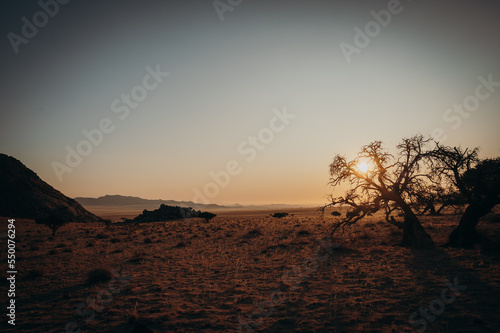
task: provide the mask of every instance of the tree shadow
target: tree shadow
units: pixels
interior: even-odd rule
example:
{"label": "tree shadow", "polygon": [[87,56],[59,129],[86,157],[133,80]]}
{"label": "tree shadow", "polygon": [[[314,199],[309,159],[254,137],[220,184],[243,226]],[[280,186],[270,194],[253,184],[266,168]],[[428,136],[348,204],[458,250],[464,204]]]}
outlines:
{"label": "tree shadow", "polygon": [[[319,265],[314,277],[305,278],[294,288],[286,290],[287,299],[284,303],[277,307],[271,318],[264,318],[264,320],[269,320],[269,324],[256,328],[255,332],[313,332],[317,331],[326,332],[347,332],[352,325],[345,314],[347,310],[338,305],[336,292],[332,290],[331,283],[325,282],[331,279],[331,270],[342,265],[348,261],[350,257],[360,255],[358,251],[347,248],[337,248],[330,255],[327,260]],[[307,316],[312,312],[319,311],[320,320]]]}
{"label": "tree shadow", "polygon": [[493,286],[479,278],[475,269],[463,267],[460,263],[459,259],[451,257],[449,253],[441,248],[436,248],[432,250],[412,250],[412,260],[408,262],[407,267],[414,272],[416,283],[424,290],[420,295],[420,302],[414,305],[413,312],[408,313],[408,318],[415,313],[412,324],[408,321],[408,329],[425,329],[459,332],[498,332],[500,328],[500,321],[497,316],[497,312],[500,307],[500,291]]}

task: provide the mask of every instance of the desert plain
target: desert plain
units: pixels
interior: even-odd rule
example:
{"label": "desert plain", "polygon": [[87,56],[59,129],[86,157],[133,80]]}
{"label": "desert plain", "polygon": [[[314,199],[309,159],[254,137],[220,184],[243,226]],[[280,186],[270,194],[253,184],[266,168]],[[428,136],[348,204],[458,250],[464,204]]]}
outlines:
{"label": "desert plain", "polygon": [[[322,215],[314,208],[288,209],[289,216],[279,219],[270,216],[271,211],[222,211],[210,222],[197,218],[165,222],[133,224],[71,223],[62,227],[52,237],[50,229],[31,220],[16,220],[16,261],[18,271],[16,285],[16,326],[8,325],[3,321],[2,332],[334,332],[500,332],[500,264],[498,215],[489,214],[479,223],[478,230],[485,239],[474,248],[466,250],[445,247],[449,233],[458,223],[460,215],[420,216],[421,222],[438,246],[432,250],[414,250],[399,246],[403,232],[377,214],[329,237],[335,218],[328,214]],[[122,217],[135,216],[137,212],[132,209],[121,212],[109,209],[95,213],[115,221]],[[0,294],[8,293],[7,276],[3,276]],[[7,261],[6,252],[2,251],[2,262]],[[2,218],[4,232],[8,219]],[[1,242],[5,244],[6,236],[3,232]]]}

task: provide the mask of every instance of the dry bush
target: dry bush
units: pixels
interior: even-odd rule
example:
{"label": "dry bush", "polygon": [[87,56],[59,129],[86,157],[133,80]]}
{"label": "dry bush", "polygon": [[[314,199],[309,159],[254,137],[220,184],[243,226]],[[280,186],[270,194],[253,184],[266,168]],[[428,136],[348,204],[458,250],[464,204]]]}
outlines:
{"label": "dry bush", "polygon": [[262,235],[262,233],[261,231],[257,229],[254,229],[248,232],[244,235],[242,237],[243,239],[247,239],[254,238],[258,237]]}
{"label": "dry bush", "polygon": [[87,283],[90,284],[96,284],[101,282],[105,282],[111,280],[112,276],[112,274],[110,270],[102,268],[98,268],[90,271],[87,275]]}

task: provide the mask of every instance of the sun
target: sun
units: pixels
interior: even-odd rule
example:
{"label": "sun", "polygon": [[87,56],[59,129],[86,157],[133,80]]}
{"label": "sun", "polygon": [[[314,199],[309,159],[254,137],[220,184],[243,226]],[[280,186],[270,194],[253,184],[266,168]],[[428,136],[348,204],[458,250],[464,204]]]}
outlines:
{"label": "sun", "polygon": [[362,162],[360,163],[359,163],[357,167],[361,172],[365,173],[367,172],[369,168],[367,163],[366,162]]}
{"label": "sun", "polygon": [[356,163],[356,167],[357,171],[363,174],[367,174],[371,169],[371,164],[369,161],[365,161],[361,160]]}

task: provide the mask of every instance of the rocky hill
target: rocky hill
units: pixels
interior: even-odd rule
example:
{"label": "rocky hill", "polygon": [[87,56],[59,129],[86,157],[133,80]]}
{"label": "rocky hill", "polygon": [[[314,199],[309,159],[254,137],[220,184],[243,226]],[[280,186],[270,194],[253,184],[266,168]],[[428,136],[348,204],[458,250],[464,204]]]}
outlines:
{"label": "rocky hill", "polygon": [[0,153],[0,216],[15,218],[25,218],[32,219],[44,217],[52,215],[58,215],[70,221],[81,222],[91,222],[100,221],[101,219],[85,209],[76,201],[66,196],[45,182],[34,172],[28,168],[18,160],[10,156]]}
{"label": "rocky hill", "polygon": [[144,210],[142,214],[139,215],[132,220],[128,220],[124,222],[162,222],[182,219],[194,217],[198,217],[201,212],[195,210],[190,207],[169,206],[162,203],[159,208],[152,211]]}

